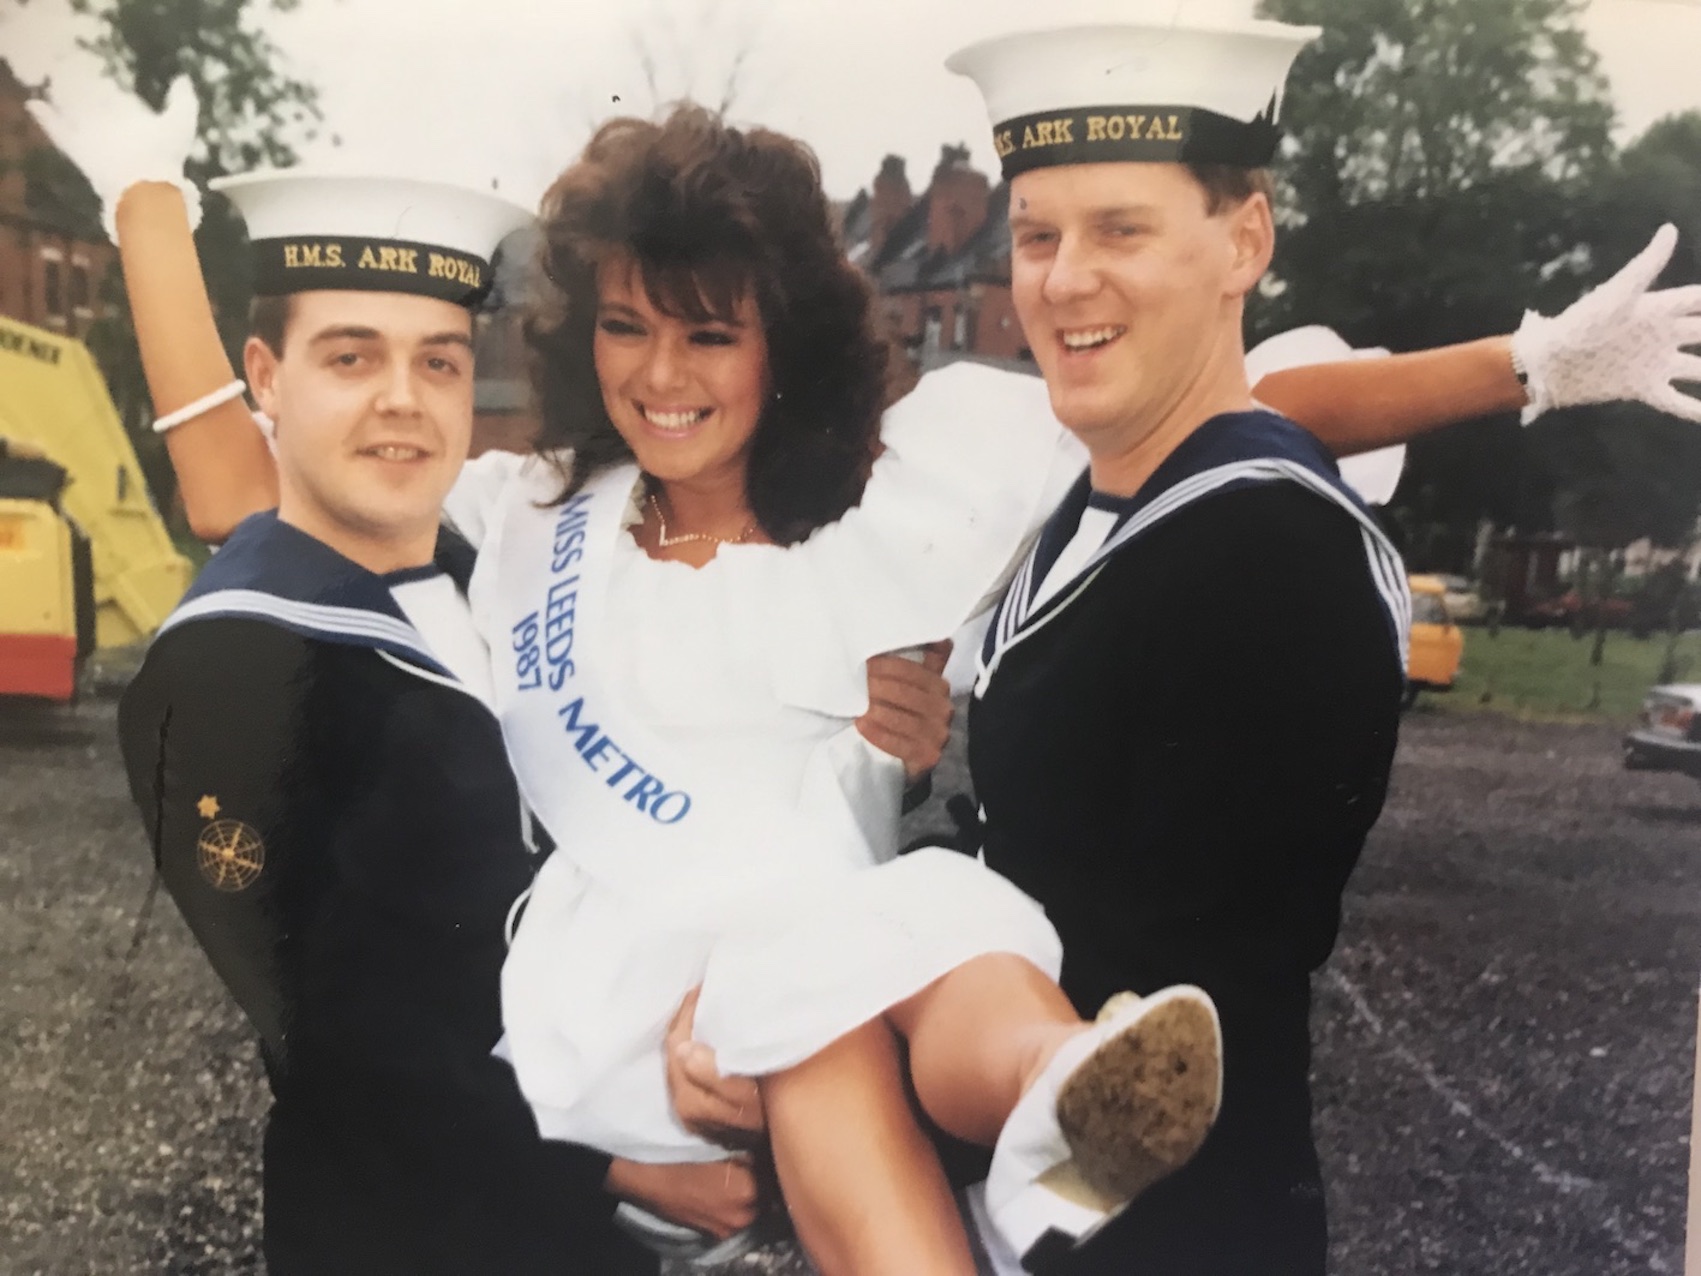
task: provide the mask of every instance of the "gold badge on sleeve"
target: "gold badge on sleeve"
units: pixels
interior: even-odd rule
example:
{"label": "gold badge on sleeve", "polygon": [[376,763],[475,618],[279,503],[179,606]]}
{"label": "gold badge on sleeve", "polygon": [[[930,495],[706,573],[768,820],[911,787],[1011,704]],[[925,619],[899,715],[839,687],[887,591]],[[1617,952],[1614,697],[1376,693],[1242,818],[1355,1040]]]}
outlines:
{"label": "gold badge on sleeve", "polygon": [[217,890],[232,893],[245,889],[259,877],[265,862],[265,846],[257,830],[240,820],[215,819],[221,810],[216,797],[206,796],[196,805],[200,814],[211,822],[202,830],[197,843],[199,868],[204,878]]}

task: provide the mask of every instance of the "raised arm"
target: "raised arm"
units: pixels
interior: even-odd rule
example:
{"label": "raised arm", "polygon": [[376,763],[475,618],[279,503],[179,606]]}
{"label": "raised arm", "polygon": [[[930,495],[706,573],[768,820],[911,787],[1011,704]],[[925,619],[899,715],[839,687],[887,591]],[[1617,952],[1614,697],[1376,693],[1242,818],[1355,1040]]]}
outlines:
{"label": "raised arm", "polygon": [[[191,233],[199,214],[199,193],[183,174],[184,163],[195,143],[199,108],[188,79],[178,79],[169,90],[164,111],[158,112],[105,79],[85,79],[54,87],[54,102],[31,101],[28,109],[54,143],[82,169],[102,201],[107,231],[118,244],[142,360],[157,418],[164,419],[235,382],[216,328]],[[247,515],[277,504],[275,468],[267,445],[239,395],[190,418],[167,433],[167,446],[193,530],[204,540],[219,542]]]}
{"label": "raised arm", "polygon": [[1525,387],[1516,377],[1511,360],[1509,337],[1499,336],[1463,344],[1382,358],[1323,363],[1274,371],[1260,380],[1253,390],[1259,400],[1304,426],[1339,456],[1349,456],[1405,442],[1421,434],[1467,419],[1522,410],[1527,403]]}
{"label": "raised arm", "polygon": [[[1342,457],[1393,445],[1446,425],[1487,415],[1520,411],[1526,424],[1549,409],[1620,400],[1636,401],[1701,424],[1701,400],[1677,390],[1674,381],[1701,381],[1701,357],[1685,351],[1701,344],[1701,286],[1648,291],[1671,257],[1678,235],[1669,225],[1658,232],[1645,250],[1612,277],[1553,318],[1530,313],[1515,334],[1380,359],[1320,363],[1269,373],[1254,388],[1257,398],[1303,425]],[[1519,381],[1517,366],[1522,365],[1529,384]]]}
{"label": "raised arm", "polygon": [[[120,256],[144,370],[157,416],[165,417],[235,379],[218,335],[181,194],[173,184],[146,181],[127,188],[116,209]],[[164,437],[193,532],[201,539],[218,544],[248,515],[277,505],[277,477],[272,455],[243,398],[238,397],[170,429]]]}

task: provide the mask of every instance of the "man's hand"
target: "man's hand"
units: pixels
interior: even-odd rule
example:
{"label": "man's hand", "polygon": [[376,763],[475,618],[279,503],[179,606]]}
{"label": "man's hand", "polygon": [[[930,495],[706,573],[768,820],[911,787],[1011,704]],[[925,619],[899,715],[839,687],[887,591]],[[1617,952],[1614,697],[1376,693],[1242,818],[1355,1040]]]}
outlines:
{"label": "man's hand", "polygon": [[175,185],[183,196],[191,228],[199,223],[200,192],[185,176],[184,166],[196,144],[200,106],[191,80],[181,75],[168,87],[164,108],[156,114],[145,102],[103,76],[55,75],[49,100],[30,101],[26,108],[52,142],[80,168],[101,200],[104,226],[109,237],[117,243],[116,208],[123,193],[139,182],[162,182]]}
{"label": "man's hand", "polygon": [[904,762],[906,781],[911,784],[937,766],[949,737],[954,712],[948,684],[942,675],[952,648],[951,641],[945,640],[922,647],[920,661],[893,652],[877,656],[867,661],[870,709],[856,721],[857,729],[870,744]]}
{"label": "man's hand", "polygon": [[1527,372],[1529,403],[1522,414],[1525,424],[1550,409],[1617,400],[1640,401],[1671,415],[1701,424],[1701,399],[1678,389],[1676,383],[1701,381],[1701,357],[1688,351],[1701,345],[1701,285],[1649,291],[1671,258],[1679,235],[1670,223],[1657,232],[1647,247],[1611,279],[1593,289],[1553,319],[1528,311],[1511,344]]}
{"label": "man's hand", "polygon": [[605,1181],[605,1188],[614,1195],[660,1217],[723,1239],[754,1224],[759,1214],[759,1194],[756,1177],[748,1158],[737,1157],[708,1163],[649,1164],[614,1158]]}
{"label": "man's hand", "polygon": [[694,1015],[700,990],[694,989],[686,996],[670,1025],[665,1040],[668,1086],[675,1113],[687,1128],[701,1137],[736,1150],[759,1145],[765,1134],[765,1120],[760,1093],[754,1079],[722,1076],[717,1067],[713,1050],[692,1038]]}

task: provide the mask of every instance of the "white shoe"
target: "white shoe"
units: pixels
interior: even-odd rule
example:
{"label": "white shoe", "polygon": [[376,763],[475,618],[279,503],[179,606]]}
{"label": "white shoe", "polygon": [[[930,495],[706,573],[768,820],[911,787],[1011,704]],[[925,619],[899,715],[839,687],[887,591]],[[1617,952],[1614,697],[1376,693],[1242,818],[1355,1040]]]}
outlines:
{"label": "white shoe", "polygon": [[654,1253],[694,1270],[718,1267],[743,1256],[767,1242],[773,1229],[765,1228],[762,1220],[722,1240],[693,1228],[667,1220],[624,1201],[615,1209],[615,1221],[626,1232]]}
{"label": "white shoe", "polygon": [[1143,998],[1123,993],[1107,1002],[1094,1025],[1064,1044],[1013,1110],[998,1139],[985,1189],[985,1210],[1000,1236],[1029,1271],[1056,1253],[1068,1252],[1155,1183],[1188,1161],[1201,1147],[1219,1110],[1222,1085],[1221,1029],[1213,1002],[1201,989],[1182,984]]}

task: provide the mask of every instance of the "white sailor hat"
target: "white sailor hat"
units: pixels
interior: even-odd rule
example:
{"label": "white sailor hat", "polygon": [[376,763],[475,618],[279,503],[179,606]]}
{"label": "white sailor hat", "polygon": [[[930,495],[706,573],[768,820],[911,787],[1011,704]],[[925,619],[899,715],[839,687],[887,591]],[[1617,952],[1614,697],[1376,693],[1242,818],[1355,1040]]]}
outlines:
{"label": "white sailor hat", "polygon": [[491,259],[504,236],[533,222],[531,212],[493,194],[440,182],[285,169],[215,179],[208,184],[233,202],[246,222],[254,257],[256,295],[275,296],[320,289],[405,292],[432,297],[471,307],[477,304],[492,284]]}
{"label": "white sailor hat", "polygon": [[1171,21],[1076,26],[1015,33],[980,41],[950,56],[947,68],[974,80],[985,98],[1006,180],[1038,167],[1116,161],[1214,163],[1249,168],[1263,167],[1273,159],[1279,138],[1276,116],[1286,76],[1301,48],[1322,33],[1320,28],[1247,20]]}

